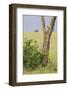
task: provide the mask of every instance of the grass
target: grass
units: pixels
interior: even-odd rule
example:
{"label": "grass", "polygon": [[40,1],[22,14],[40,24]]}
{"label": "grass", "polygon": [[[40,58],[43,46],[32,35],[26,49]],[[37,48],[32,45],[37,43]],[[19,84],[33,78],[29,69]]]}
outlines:
{"label": "grass", "polygon": [[[38,74],[51,73],[56,73],[57,71],[57,33],[55,32],[53,32],[51,36],[50,43],[49,56],[49,62],[47,66],[45,67],[40,66],[34,70],[27,69],[27,71],[24,67],[24,74]],[[29,39],[36,40],[38,43],[39,48],[42,49],[43,39],[43,33],[41,32],[24,32],[24,40],[26,37],[29,41]]]}

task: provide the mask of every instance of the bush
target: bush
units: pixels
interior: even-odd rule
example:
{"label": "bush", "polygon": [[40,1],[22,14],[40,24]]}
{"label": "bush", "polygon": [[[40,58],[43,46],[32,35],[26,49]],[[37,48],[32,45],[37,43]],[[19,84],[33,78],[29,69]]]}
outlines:
{"label": "bush", "polygon": [[23,59],[24,63],[24,68],[36,69],[34,68],[36,68],[42,63],[43,55],[39,50],[38,46],[37,41],[29,40],[25,39],[24,44],[24,59],[23,57],[24,61]]}

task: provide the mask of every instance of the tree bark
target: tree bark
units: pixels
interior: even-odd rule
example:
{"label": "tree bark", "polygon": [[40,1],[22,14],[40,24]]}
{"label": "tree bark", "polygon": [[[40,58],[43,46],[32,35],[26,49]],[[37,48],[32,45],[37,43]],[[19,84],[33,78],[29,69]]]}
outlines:
{"label": "tree bark", "polygon": [[49,52],[50,40],[51,35],[53,31],[54,26],[56,18],[57,17],[53,17],[52,16],[51,21],[48,27],[46,29],[44,16],[41,16],[42,27],[43,37],[43,41],[42,52],[44,56],[42,62],[43,65],[47,65],[48,63],[49,56]]}

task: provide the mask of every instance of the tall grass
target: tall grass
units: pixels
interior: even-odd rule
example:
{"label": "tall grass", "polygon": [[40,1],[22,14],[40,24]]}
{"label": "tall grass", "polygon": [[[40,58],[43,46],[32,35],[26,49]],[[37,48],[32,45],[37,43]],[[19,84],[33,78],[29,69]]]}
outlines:
{"label": "tall grass", "polygon": [[[24,70],[24,74],[38,74],[51,73],[56,73],[57,71],[57,33],[55,32],[53,32],[51,36],[50,43],[49,56],[49,62],[47,66],[48,67],[42,67],[41,65],[33,70],[29,69],[23,68]],[[43,39],[43,33],[41,32],[24,32],[24,41],[26,37],[28,41],[29,40],[32,39],[33,41],[36,40],[38,44],[39,48],[40,51],[42,49]]]}

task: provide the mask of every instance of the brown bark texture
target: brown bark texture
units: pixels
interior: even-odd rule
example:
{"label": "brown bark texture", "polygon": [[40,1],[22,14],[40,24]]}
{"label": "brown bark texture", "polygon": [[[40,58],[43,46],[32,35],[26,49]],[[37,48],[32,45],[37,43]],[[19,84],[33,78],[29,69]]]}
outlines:
{"label": "brown bark texture", "polygon": [[54,26],[56,18],[55,16],[51,17],[51,19],[50,23],[46,28],[45,23],[46,23],[44,17],[45,16],[41,16],[42,27],[43,37],[43,41],[42,52],[44,56],[42,62],[43,65],[47,65],[49,60],[49,53],[50,39],[51,35],[53,31]]}

